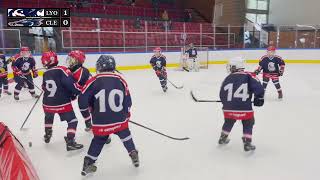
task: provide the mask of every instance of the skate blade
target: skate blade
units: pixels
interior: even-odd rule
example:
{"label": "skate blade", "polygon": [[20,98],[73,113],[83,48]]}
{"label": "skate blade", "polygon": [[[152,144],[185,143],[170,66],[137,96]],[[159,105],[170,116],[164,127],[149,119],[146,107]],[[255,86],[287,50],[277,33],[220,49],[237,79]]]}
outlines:
{"label": "skate blade", "polygon": [[82,154],[85,150],[85,148],[80,148],[82,149],[71,150],[67,151],[67,157],[71,157],[76,156]]}

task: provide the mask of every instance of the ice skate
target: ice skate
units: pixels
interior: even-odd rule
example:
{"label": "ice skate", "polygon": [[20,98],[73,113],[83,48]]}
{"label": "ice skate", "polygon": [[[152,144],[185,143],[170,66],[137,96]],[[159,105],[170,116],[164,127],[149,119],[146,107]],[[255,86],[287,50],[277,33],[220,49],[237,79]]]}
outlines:
{"label": "ice skate", "polygon": [[49,129],[45,130],[45,132],[44,139],[45,143],[49,143],[51,139],[52,135],[52,129]]}
{"label": "ice skate", "polygon": [[73,137],[72,139],[71,139],[67,137],[64,137],[66,142],[66,147],[67,151],[71,151],[81,149],[83,148],[83,145],[81,144],[76,143]]}
{"label": "ice skate", "polygon": [[134,150],[130,152],[129,155],[131,159],[133,164],[135,167],[139,167],[139,162],[138,151]]}
{"label": "ice skate", "polygon": [[242,138],[244,145],[244,151],[247,151],[245,152],[249,151],[253,151],[257,148],[255,146],[251,144],[251,141],[253,141],[249,138],[242,137],[244,138]]}
{"label": "ice skate", "polygon": [[94,163],[93,160],[92,160],[88,157],[86,156],[84,159],[83,169],[82,170],[81,175],[84,176],[88,175],[88,174],[96,172],[97,168]]}

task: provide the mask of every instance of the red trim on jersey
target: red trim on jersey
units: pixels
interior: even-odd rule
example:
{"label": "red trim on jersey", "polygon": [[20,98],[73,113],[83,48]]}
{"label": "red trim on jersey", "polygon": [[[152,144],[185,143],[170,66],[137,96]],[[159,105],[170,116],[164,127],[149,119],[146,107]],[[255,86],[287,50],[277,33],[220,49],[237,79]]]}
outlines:
{"label": "red trim on jersey", "polygon": [[278,80],[279,78],[279,74],[277,73],[263,73],[263,78],[269,78],[273,80]]}
{"label": "red trim on jersey", "polygon": [[83,67],[82,69],[81,67],[77,69],[73,74],[73,76],[77,83],[79,83],[81,79],[83,71]]}
{"label": "red trim on jersey", "polygon": [[60,70],[67,76],[68,76],[72,74],[70,70],[67,68],[63,66],[58,66],[51,68],[46,71],[55,70]]}
{"label": "red trim on jersey", "polygon": [[92,131],[94,135],[101,136],[105,136],[116,133],[117,132],[121,131],[128,128],[129,117],[123,122],[117,123],[106,125],[101,125],[93,124],[92,127]]}
{"label": "red trim on jersey", "polygon": [[7,77],[8,73],[9,72],[3,72],[5,73],[0,73],[0,77],[3,78],[3,77]]}
{"label": "red trim on jersey", "polygon": [[43,104],[43,106],[44,112],[53,113],[64,113],[73,111],[73,108],[71,103],[68,103],[66,104],[54,106],[51,106]]}
{"label": "red trim on jersey", "polygon": [[130,94],[129,93],[129,91],[127,83],[122,76],[119,75],[114,73],[100,73],[102,74],[98,74],[93,77],[87,81],[87,82],[82,90],[83,95],[85,92],[95,80],[101,77],[112,77],[117,78],[122,82],[125,87],[126,91],[126,95]]}
{"label": "red trim on jersey", "polygon": [[268,55],[265,55],[261,57],[259,61],[260,62],[265,58],[267,57],[268,59]]}
{"label": "red trim on jersey", "polygon": [[224,116],[224,118],[238,120],[248,120],[253,118],[254,114],[254,112],[252,111],[239,111],[227,110],[223,110]]}

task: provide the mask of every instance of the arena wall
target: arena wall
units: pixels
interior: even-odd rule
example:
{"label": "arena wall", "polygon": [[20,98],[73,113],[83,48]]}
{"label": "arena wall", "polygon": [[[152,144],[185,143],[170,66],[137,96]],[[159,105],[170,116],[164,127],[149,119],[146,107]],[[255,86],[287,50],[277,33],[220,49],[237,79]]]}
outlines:
{"label": "arena wall", "polygon": [[[245,58],[248,63],[257,63],[260,57],[266,54],[266,49],[252,49],[250,50],[229,50],[209,51],[209,64],[224,64],[228,59],[232,57],[241,56]],[[104,53],[106,54],[110,54],[114,56],[116,60],[117,64],[117,69],[122,70],[131,70],[146,69],[150,68],[149,63],[150,58],[154,53]],[[282,50],[277,50],[277,54],[281,56],[288,63],[320,63],[320,49],[280,49]],[[162,52],[167,57],[167,61],[168,67],[178,67],[180,60],[180,52]],[[87,53],[86,56],[85,66],[89,68],[92,71],[94,71],[95,63],[98,58],[102,54],[92,53]],[[59,54],[59,59],[60,65],[64,65],[67,54]],[[37,68],[41,68],[41,55],[34,55],[37,64]]]}

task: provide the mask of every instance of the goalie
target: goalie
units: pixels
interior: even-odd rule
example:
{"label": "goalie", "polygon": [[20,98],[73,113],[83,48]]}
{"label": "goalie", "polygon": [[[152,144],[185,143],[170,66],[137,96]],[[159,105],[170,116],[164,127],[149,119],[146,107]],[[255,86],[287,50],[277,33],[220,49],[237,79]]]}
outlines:
{"label": "goalie", "polygon": [[186,49],[184,53],[185,53],[183,60],[183,69],[189,72],[192,71],[198,72],[200,68],[200,65],[197,59],[197,54],[198,56],[197,50],[194,46],[193,43],[190,43],[188,47]]}

